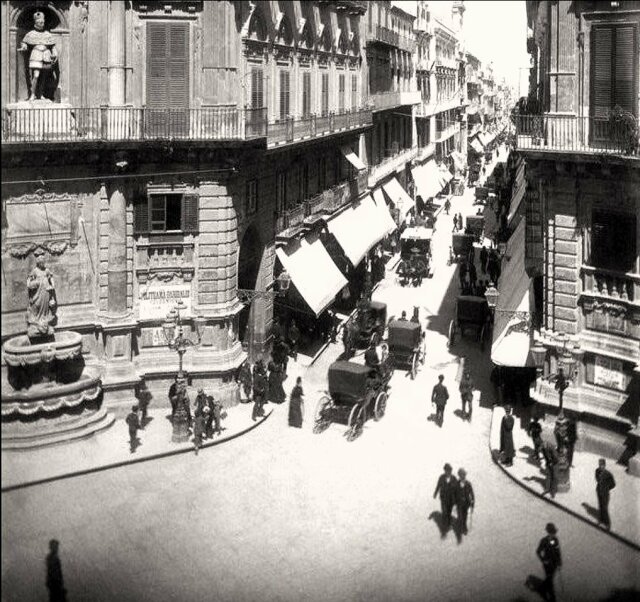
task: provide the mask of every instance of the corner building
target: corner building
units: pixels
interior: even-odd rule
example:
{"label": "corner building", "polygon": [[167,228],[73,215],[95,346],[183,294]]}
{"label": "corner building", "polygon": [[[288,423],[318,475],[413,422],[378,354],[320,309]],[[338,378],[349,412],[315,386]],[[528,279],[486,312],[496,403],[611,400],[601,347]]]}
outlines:
{"label": "corner building", "polygon": [[[33,251],[42,247],[55,278],[58,301],[58,329],[81,332],[85,356],[101,367],[105,403],[112,408],[129,406],[135,386],[144,378],[161,404],[178,366],[178,355],[167,347],[161,324],[179,298],[188,306],[183,316],[187,335],[195,336],[194,316],[205,319],[199,346],[186,352],[184,368],[192,385],[209,387],[227,406],[239,400],[234,374],[248,353],[254,356],[268,348],[274,301],[260,297],[247,306],[238,301],[238,289],[267,290],[276,277],[275,237],[302,218],[349,203],[367,183],[346,157],[359,153],[362,134],[373,122],[365,100],[362,16],[366,10],[365,2],[147,2],[101,1],[28,3],[4,0],[2,7],[2,267],[2,340],[26,332],[26,277],[33,264]],[[41,11],[57,46],[59,75],[51,98],[27,102],[26,62],[19,43],[32,26],[34,12]]]}

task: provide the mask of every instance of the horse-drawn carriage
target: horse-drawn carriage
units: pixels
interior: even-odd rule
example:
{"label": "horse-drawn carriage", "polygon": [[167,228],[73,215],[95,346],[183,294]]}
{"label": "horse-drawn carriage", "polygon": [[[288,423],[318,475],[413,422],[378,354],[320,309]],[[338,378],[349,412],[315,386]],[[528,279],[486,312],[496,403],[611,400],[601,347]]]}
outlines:
{"label": "horse-drawn carriage", "polygon": [[475,241],[480,242],[482,238],[484,231],[484,215],[470,215],[466,217],[466,224],[465,233],[470,234],[474,236]]}
{"label": "horse-drawn carriage", "polygon": [[474,194],[475,197],[474,204],[484,204],[488,197],[489,192],[489,188],[485,186],[476,186]]}
{"label": "horse-drawn carriage", "polygon": [[459,296],[456,301],[455,310],[455,316],[451,321],[449,326],[448,345],[450,347],[455,343],[456,335],[464,336],[465,332],[469,330],[474,331],[481,346],[481,350],[484,350],[484,346],[490,335],[490,326],[491,324],[489,307],[486,298],[474,296]]}
{"label": "horse-drawn carriage", "polygon": [[450,263],[454,261],[456,262],[461,258],[467,258],[473,246],[476,237],[472,234],[459,232],[452,233],[452,244],[451,251],[452,255]]}
{"label": "horse-drawn carriage", "polygon": [[363,349],[361,348],[366,347],[377,339],[380,340],[384,337],[387,319],[387,307],[385,303],[369,300],[359,304],[353,317],[345,326],[343,341],[345,348],[345,353],[347,357],[351,356],[356,348]]}
{"label": "horse-drawn carriage", "polygon": [[388,330],[388,336],[387,343],[389,351],[389,356],[394,367],[404,366],[409,367],[409,372],[411,379],[415,378],[420,364],[424,364],[426,356],[426,342],[425,335],[419,323],[405,320],[393,320],[389,323]]}
{"label": "horse-drawn carriage", "polygon": [[356,439],[362,432],[366,420],[372,417],[376,421],[380,420],[384,415],[386,409],[387,395],[387,387],[391,372],[386,374],[356,362],[350,361],[336,361],[329,367],[328,376],[328,389],[318,402],[315,414],[314,433],[320,433],[326,429],[332,421],[345,424],[348,428],[345,434],[349,441]]}
{"label": "horse-drawn carriage", "polygon": [[401,250],[401,261],[398,268],[398,274],[402,285],[406,284],[410,282],[415,286],[419,285],[424,277],[429,277],[430,273],[431,249],[431,241],[433,233],[432,229],[424,227],[409,227],[404,230],[400,238]]}

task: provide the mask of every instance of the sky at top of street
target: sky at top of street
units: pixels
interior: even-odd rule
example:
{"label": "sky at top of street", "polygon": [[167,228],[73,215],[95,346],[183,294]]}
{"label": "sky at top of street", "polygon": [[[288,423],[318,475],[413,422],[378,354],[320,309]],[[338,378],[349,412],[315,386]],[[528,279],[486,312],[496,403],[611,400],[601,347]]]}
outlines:
{"label": "sky at top of street", "polygon": [[[493,62],[495,79],[499,82],[504,77],[508,83],[517,89],[520,82],[526,77],[524,72],[520,72],[521,68],[529,68],[529,56],[526,51],[527,28],[526,11],[526,4],[524,0],[467,0],[464,4],[465,8],[464,19],[465,46],[467,51],[472,53],[483,63]],[[431,14],[449,26],[451,23],[451,0],[439,0],[428,3]],[[391,3],[409,13],[415,16],[417,2],[413,0],[398,0]]]}

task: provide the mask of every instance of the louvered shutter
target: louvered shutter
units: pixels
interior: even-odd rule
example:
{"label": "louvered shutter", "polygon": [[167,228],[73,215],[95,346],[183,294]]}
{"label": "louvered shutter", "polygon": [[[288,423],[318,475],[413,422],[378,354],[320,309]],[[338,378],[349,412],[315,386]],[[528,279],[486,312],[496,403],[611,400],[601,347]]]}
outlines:
{"label": "louvered shutter", "polygon": [[158,108],[168,106],[167,89],[167,67],[166,63],[168,48],[169,24],[161,22],[147,22],[146,55],[146,103],[149,108]]}
{"label": "louvered shutter", "polygon": [[595,356],[591,355],[585,355],[585,378],[586,382],[590,383],[594,383],[595,375]]}
{"label": "louvered shutter", "polygon": [[328,114],[329,82],[329,73],[322,73],[322,83],[321,106],[321,111],[323,116],[326,116]]}
{"label": "louvered shutter", "polygon": [[358,104],[357,75],[352,74],[351,79],[351,105],[352,111],[356,111]]}
{"label": "louvered shutter", "polygon": [[182,201],[182,230],[185,232],[194,233],[198,232],[199,227],[198,210],[198,196],[193,194],[184,194]]}
{"label": "louvered shutter", "polygon": [[168,59],[169,67],[168,71],[169,83],[169,99],[171,108],[188,108],[189,104],[189,63],[188,59],[189,47],[188,25],[183,23],[169,23],[169,48]]}
{"label": "louvered shutter", "polygon": [[302,111],[303,117],[307,117],[310,115],[311,89],[311,74],[308,72],[303,72],[303,81],[302,90],[303,94],[302,103]]}
{"label": "louvered shutter", "polygon": [[637,114],[636,85],[638,76],[637,55],[637,28],[633,25],[623,25],[615,27],[615,47],[614,90],[613,106],[617,105],[635,115]]}
{"label": "louvered shutter", "polygon": [[255,68],[251,72],[251,107],[255,109],[264,107],[264,87],[263,89],[264,81],[263,70]]}
{"label": "louvered shutter", "polygon": [[345,108],[345,75],[340,73],[339,78],[339,104],[338,108],[340,113],[343,113]]}
{"label": "louvered shutter", "polygon": [[290,72],[283,70],[280,73],[280,119],[283,119],[289,116],[290,98]]}
{"label": "louvered shutter", "polygon": [[149,230],[149,205],[147,197],[142,197],[134,201],[134,234],[138,234],[147,233]]}
{"label": "louvered shutter", "polygon": [[153,108],[187,108],[189,104],[189,63],[188,59],[189,33],[188,25],[183,23],[149,22],[147,26],[147,72],[146,76],[147,88],[146,105]]}

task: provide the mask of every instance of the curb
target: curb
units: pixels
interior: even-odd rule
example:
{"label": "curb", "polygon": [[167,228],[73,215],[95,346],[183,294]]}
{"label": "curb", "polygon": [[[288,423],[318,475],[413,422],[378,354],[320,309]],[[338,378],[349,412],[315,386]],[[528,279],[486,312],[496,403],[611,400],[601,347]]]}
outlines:
{"label": "curb", "polygon": [[[140,463],[189,452],[193,452],[194,447],[190,445],[180,448],[158,453],[143,457],[113,463],[77,471],[69,473],[16,484],[1,488],[0,492],[5,493],[29,487],[99,472],[128,465]],[[261,420],[240,431],[203,444],[200,449],[211,447],[237,438],[253,430],[266,421],[274,411],[273,407]]]}
{"label": "curb", "polygon": [[[598,530],[610,536],[637,551],[640,551],[640,546],[623,536],[604,528],[575,511],[542,494],[528,485],[524,483],[514,475],[504,466],[500,463],[498,458],[491,446],[491,439],[489,442],[489,451],[493,462],[515,483],[530,493],[543,500],[547,503],[567,513]],[[493,431],[493,422],[494,414],[492,409],[492,415],[490,433]]]}

